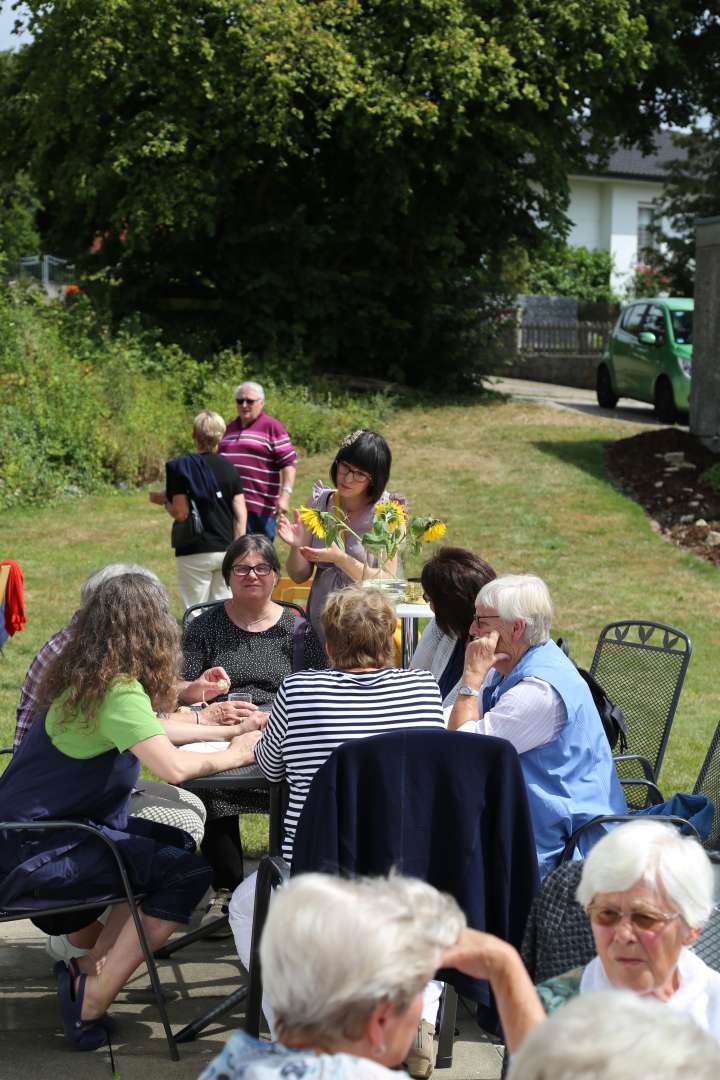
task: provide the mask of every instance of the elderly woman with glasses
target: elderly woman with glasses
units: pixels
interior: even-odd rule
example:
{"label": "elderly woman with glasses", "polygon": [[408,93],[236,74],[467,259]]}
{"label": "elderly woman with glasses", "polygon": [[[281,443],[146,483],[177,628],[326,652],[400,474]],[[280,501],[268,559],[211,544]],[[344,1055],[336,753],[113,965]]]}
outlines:
{"label": "elderly woman with glasses", "polygon": [[[478,592],[461,681],[448,727],[510,740],[518,752],[527,786],[541,877],[553,870],[571,833],[597,816],[625,814],[627,809],[603,726],[588,687],[575,666],[550,638],[553,609],[547,585],[535,575],[505,575],[489,582]],[[607,828],[599,825],[585,831],[573,856],[581,859]]]}
{"label": "elderly woman with glasses", "polygon": [[573,995],[617,988],[666,1003],[674,1010],[688,1014],[696,1023],[720,1040],[720,975],[687,948],[697,940],[714,907],[714,877],[712,864],[697,840],[681,835],[673,826],[661,822],[641,819],[619,826],[600,840],[585,860],[576,896],[589,915],[598,956],[583,969],[575,970],[542,983],[537,990],[549,1013]]}
{"label": "elderly woman with glasses", "polygon": [[[326,667],[324,651],[310,625],[299,620],[296,611],[272,601],[271,595],[279,577],[280,565],[273,543],[263,534],[249,534],[234,541],[227,550],[222,567],[223,576],[231,592],[230,599],[206,611],[189,624],[183,638],[184,678],[192,680],[209,668],[222,667],[230,680],[229,692],[245,692],[248,696],[248,703],[232,702],[238,714],[251,713],[269,706],[285,676],[296,670]],[[216,889],[234,889],[243,878],[243,859],[238,827],[238,814],[243,806],[251,806],[247,796],[235,797],[225,791],[221,795],[208,792],[198,792],[209,811],[202,851],[213,867]]]}
{"label": "elderly woman with glasses", "polygon": [[[322,538],[313,535],[303,523],[299,511],[295,512],[294,521],[281,517],[278,522],[278,534],[291,548],[286,565],[287,572],[294,582],[302,582],[313,576],[308,608],[309,620],[322,637],[320,614],[326,599],[331,593],[361,580],[366,569],[366,552],[357,538],[371,529],[376,503],[389,498],[386,488],[389,478],[392,460],[390,448],[382,435],[362,429],[353,433],[342,442],[330,468],[331,489],[317,481],[308,508],[333,513],[347,521],[353,532],[344,534],[344,551],[336,543],[328,547]],[[394,564],[387,567],[394,573]]]}

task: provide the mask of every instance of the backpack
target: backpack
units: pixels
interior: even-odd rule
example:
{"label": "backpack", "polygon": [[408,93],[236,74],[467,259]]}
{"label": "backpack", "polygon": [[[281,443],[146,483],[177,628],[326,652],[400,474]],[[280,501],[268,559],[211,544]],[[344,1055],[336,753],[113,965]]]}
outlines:
{"label": "backpack", "polygon": [[617,749],[619,753],[624,753],[627,748],[627,725],[621,707],[613,702],[596,679],[585,669],[579,666],[570,655],[568,639],[562,637],[557,640],[556,644],[574,665],[588,687],[601,720],[611,750]]}

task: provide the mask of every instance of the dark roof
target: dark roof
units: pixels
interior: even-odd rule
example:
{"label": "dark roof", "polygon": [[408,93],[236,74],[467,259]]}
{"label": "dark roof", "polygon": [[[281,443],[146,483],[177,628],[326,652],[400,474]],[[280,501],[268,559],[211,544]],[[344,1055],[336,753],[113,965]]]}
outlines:
{"label": "dark roof", "polygon": [[585,168],[581,167],[574,171],[576,175],[602,176],[659,181],[665,178],[667,164],[672,160],[686,158],[687,152],[676,145],[673,140],[673,132],[665,130],[656,133],[653,138],[655,148],[653,153],[645,155],[639,147],[619,147],[612,152],[604,165],[598,165],[598,158],[588,158]]}

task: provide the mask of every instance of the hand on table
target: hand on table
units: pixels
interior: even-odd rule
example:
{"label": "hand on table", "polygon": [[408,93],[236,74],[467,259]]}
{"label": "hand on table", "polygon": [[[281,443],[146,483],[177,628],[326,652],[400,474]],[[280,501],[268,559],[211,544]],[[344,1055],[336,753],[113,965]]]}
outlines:
{"label": "hand on table", "polygon": [[[199,724],[204,725],[214,724],[231,725],[239,724],[243,720],[254,720],[259,715],[258,706],[250,702],[234,701],[215,702],[198,713]],[[251,726],[256,727],[260,726],[258,721]],[[249,730],[250,726],[246,725],[243,730]]]}
{"label": "hand on table", "polygon": [[[232,738],[227,752],[234,759],[230,767],[240,767],[254,763],[254,749],[261,736],[259,730],[248,732]],[[228,768],[227,763],[222,768]]]}

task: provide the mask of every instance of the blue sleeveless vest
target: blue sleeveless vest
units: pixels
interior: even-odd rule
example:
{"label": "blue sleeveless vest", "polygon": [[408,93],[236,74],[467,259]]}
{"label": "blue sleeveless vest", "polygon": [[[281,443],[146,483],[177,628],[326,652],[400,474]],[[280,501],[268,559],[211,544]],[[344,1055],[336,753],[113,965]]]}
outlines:
{"label": "blue sleeveless vest", "polygon": [[[522,680],[532,676],[547,683],[561,696],[567,715],[566,722],[557,738],[545,745],[520,754],[519,758],[526,781],[538,855],[540,877],[545,877],[557,864],[566,840],[576,828],[599,815],[627,814],[627,807],[607,739],[588,687],[571,662],[552,641],[529,649],[509,674],[503,678],[498,672],[483,692],[483,713],[494,706],[502,695]],[[581,839],[573,857],[581,859],[608,828],[601,825],[586,832]]]}

